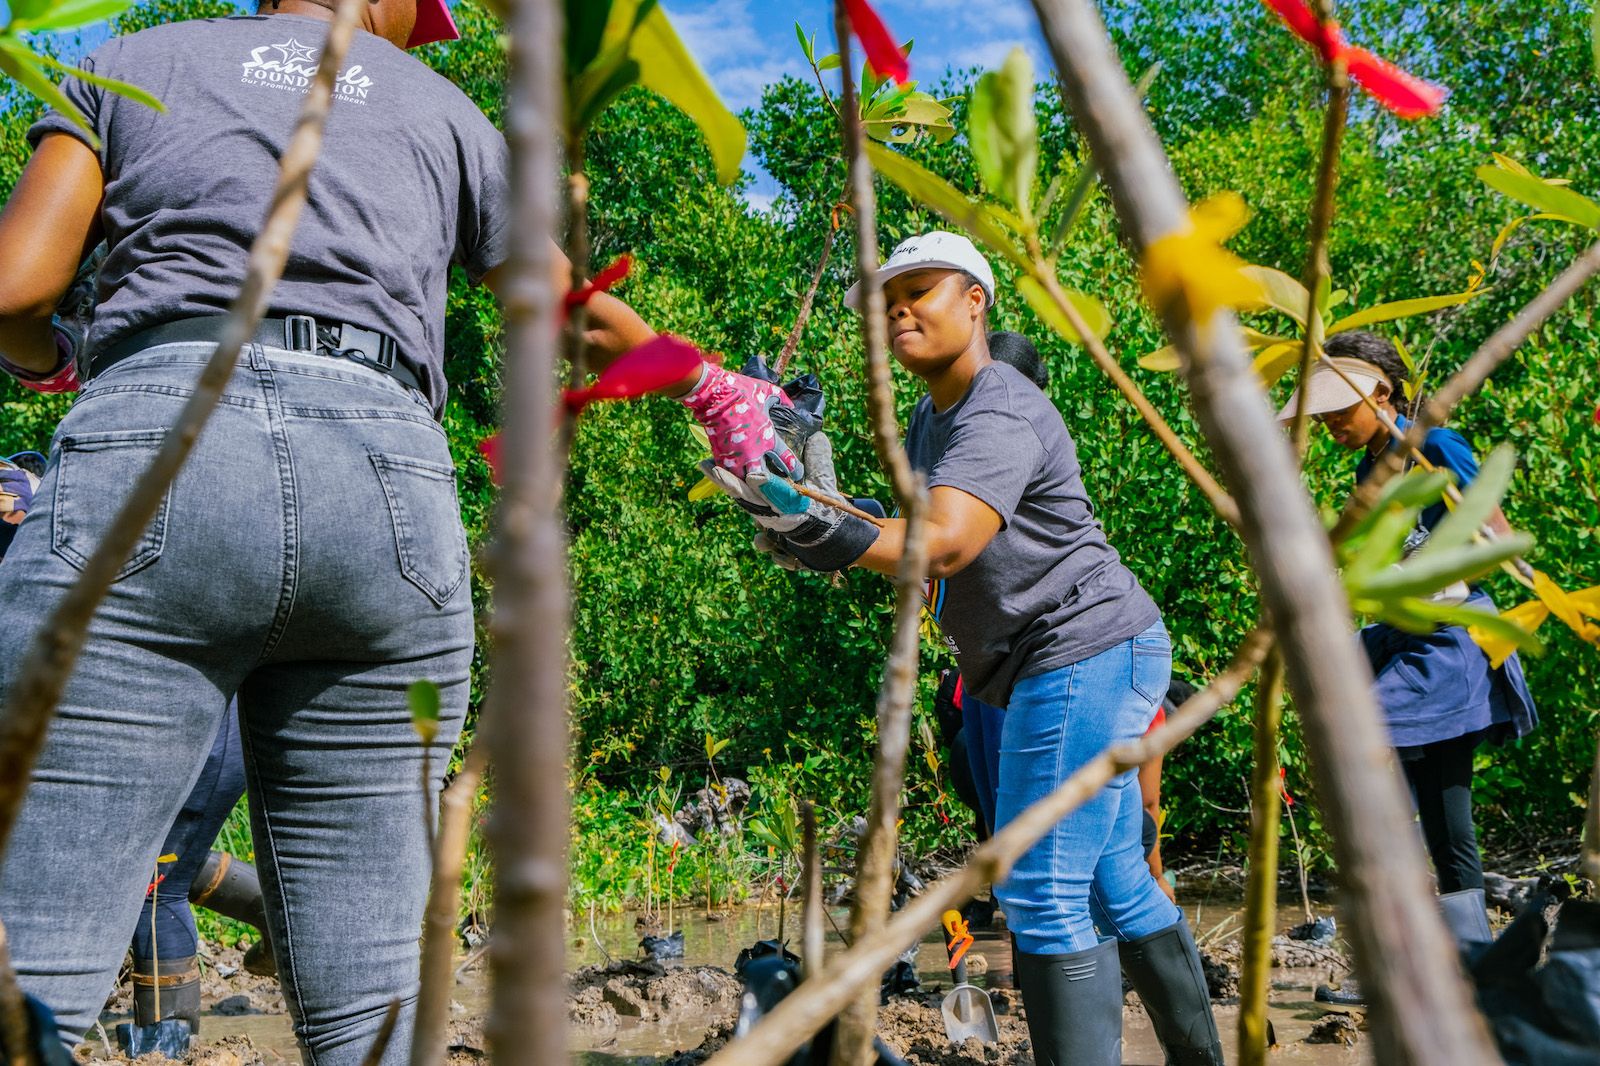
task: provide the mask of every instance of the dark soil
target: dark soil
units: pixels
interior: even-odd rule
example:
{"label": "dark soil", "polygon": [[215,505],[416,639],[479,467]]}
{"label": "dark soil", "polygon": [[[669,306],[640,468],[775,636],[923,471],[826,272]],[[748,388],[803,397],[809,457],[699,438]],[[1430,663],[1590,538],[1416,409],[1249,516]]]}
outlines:
{"label": "dark soil", "polygon": [[730,1022],[736,1017],[741,993],[739,981],[731,972],[715,966],[667,967],[655,962],[616,961],[608,965],[587,967],[571,975],[568,1014],[573,1026],[590,1030],[613,1029],[624,1018],[643,1023],[658,1023],[693,1018],[711,1023]]}

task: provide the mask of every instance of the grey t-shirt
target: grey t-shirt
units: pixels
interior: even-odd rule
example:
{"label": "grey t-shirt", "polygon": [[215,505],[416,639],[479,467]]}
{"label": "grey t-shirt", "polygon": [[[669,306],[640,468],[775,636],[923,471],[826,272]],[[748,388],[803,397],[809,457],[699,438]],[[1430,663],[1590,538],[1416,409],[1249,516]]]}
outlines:
{"label": "grey t-shirt", "polygon": [[[247,250],[265,218],[278,167],[310,83],[329,23],[305,16],[278,15],[180,21],[111,40],[83,61],[93,72],[135,84],[163,100],[164,114],[71,77],[62,86],[97,131],[106,186],[102,217],[109,253],[100,277],[90,349],[168,320],[225,313],[244,276]],[[445,398],[443,338],[448,267],[460,263],[475,280],[505,260],[509,226],[508,153],[503,136],[456,86],[386,40],[358,30],[338,80],[322,153],[310,179],[310,199],[300,218],[283,278],[272,294],[269,315],[308,314],[389,334],[439,411]],[[52,131],[87,139],[66,117],[51,111],[28,134],[33,144]]]}
{"label": "grey t-shirt", "polygon": [[1159,610],[1107,541],[1086,494],[1073,442],[1058,411],[1041,390],[1011,366],[996,362],[979,371],[962,400],[938,413],[927,396],[918,403],[909,424],[906,445],[911,465],[928,475],[929,487],[950,486],[979,498],[1000,516],[1003,527],[973,562],[952,577],[930,583],[928,605],[954,647],[966,690],[984,702],[1004,708],[1017,681],[1089,658],[1140,633],[1159,620]]}

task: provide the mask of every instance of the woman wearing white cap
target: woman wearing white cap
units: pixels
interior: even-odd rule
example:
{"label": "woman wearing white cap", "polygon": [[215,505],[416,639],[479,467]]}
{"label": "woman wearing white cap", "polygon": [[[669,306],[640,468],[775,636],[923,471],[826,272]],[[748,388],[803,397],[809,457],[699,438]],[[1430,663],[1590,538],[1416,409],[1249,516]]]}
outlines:
{"label": "woman wearing white cap", "polygon": [[[1490,940],[1484,901],[1482,866],[1473,826],[1471,785],[1475,749],[1486,739],[1499,743],[1528,734],[1537,721],[1516,654],[1497,669],[1461,626],[1446,626],[1425,634],[1412,634],[1379,622],[1363,628],[1360,635],[1375,674],[1375,690],[1416,803],[1448,923],[1463,944]],[[1347,331],[1328,338],[1324,351],[1343,373],[1318,365],[1307,382],[1307,410],[1341,446],[1363,453],[1356,469],[1356,482],[1364,480],[1387,448],[1397,446],[1374,406],[1402,431],[1410,424],[1403,404],[1408,371],[1392,342],[1368,331]],[[1477,476],[1478,464],[1469,443],[1456,431],[1441,426],[1428,431],[1421,450],[1432,466],[1454,473],[1458,487],[1465,488]],[[1406,548],[1408,553],[1419,547],[1447,511],[1442,501],[1424,510]],[[1495,610],[1486,592],[1462,585],[1438,595],[1482,609]],[[1488,523],[1496,533],[1510,530],[1498,507]],[[1280,419],[1291,419],[1299,401],[1298,391],[1280,413]]]}
{"label": "woman wearing white cap", "polygon": [[[990,267],[965,236],[937,231],[904,241],[870,282],[884,288],[893,354],[928,387],[909,424],[906,445],[911,463],[929,479],[929,602],[954,647],[967,691],[1004,711],[996,823],[1001,828],[1106,747],[1142,735],[1169,683],[1171,647],[1157,608],[1108,543],[1087,498],[1072,438],[1050,400],[1015,368],[990,359],[985,326],[995,287]],[[1021,859],[998,892],[1017,943],[1017,969],[1036,1060],[1044,1066],[1106,1066],[1121,1062],[1121,962],[1139,991],[1172,1064],[1221,1064],[1222,1056],[1198,954],[1185,919],[1152,878],[1141,845],[1142,806],[1135,773],[1128,771],[1067,817]],[[854,565],[893,575],[903,552],[905,522],[891,519],[879,526],[800,497],[783,478],[758,469],[741,479],[718,472],[716,480],[755,515],[766,543],[814,571],[838,571]],[[824,475],[826,463],[809,448],[804,458],[812,476]],[[847,303],[859,307],[859,286],[846,295]]]}

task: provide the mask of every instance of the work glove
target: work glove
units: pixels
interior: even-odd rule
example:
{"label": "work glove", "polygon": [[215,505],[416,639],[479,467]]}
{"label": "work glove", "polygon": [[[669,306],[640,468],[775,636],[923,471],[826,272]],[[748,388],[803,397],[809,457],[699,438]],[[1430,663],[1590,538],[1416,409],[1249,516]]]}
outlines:
{"label": "work glove", "polygon": [[7,463],[0,466],[0,521],[17,526],[31,508],[32,500],[40,482],[38,477],[19,467]]}
{"label": "work glove", "polygon": [[705,363],[700,381],[690,392],[679,398],[705,430],[712,452],[712,463],[715,468],[730,472],[736,479],[770,462],[773,468],[798,477],[803,471],[796,453],[779,435],[772,416],[774,410],[793,407],[792,401],[775,383],[733,372],[711,363]]}
{"label": "work glove", "polygon": [[56,308],[52,321],[58,356],[56,365],[44,373],[25,370],[0,355],[0,367],[25,388],[42,393],[77,392],[80,388],[80,368],[86,352],[86,341],[96,304],[97,278],[108,248],[102,242],[84,261]]}
{"label": "work glove", "polygon": [[[787,476],[767,464],[752,469],[741,478],[709,462],[702,465],[708,477],[748,513],[767,536],[758,536],[756,546],[788,569],[790,558],[805,569],[828,572],[844,570],[854,563],[876,540],[880,532],[876,524],[801,495]],[[833,468],[831,443],[824,432],[812,432],[805,446],[806,485],[825,495],[838,498]]]}

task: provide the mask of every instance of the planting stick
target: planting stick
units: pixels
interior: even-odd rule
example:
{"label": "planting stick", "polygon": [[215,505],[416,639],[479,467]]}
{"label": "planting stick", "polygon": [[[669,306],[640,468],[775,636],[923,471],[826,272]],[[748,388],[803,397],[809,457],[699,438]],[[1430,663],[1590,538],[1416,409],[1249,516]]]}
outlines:
{"label": "planting stick", "polygon": [[[1233,314],[1224,308],[1197,322],[1180,299],[1157,309],[1180,358],[1200,424],[1241,510],[1241,532],[1260,583],[1262,600],[1283,650],[1289,687],[1295,696],[1344,883],[1358,969],[1372,1006],[1370,1017],[1376,1060],[1386,1063],[1485,1066],[1500,1061],[1438,912],[1410,801],[1372,694],[1370,669],[1352,636],[1349,605],[1335,568],[1328,537],[1299,478],[1297,460],[1266,405]],[[1091,145],[1135,253],[1189,226],[1185,198],[1094,7],[1088,0],[1034,0],[1079,128]]]}
{"label": "planting stick", "polygon": [[966,864],[935,883],[829,963],[776,1006],[743,1038],[732,1042],[707,1061],[707,1066],[778,1066],[866,990],[876,996],[883,971],[906,949],[939,923],[943,911],[968,899],[981,885],[1002,882],[1016,861],[1069,813],[1094,796],[1115,777],[1171,750],[1217,713],[1234,696],[1264,658],[1272,642],[1269,632],[1258,628],[1247,635],[1229,666],[1169,717],[1165,723],[1138,740],[1104,750],[973,851]]}
{"label": "planting stick", "polygon": [[1280,654],[1269,654],[1259,680],[1254,721],[1254,761],[1251,783],[1252,816],[1244,934],[1242,938],[1238,1060],[1240,1066],[1264,1066],[1268,1048],[1267,1025],[1267,1001],[1271,963],[1271,942],[1275,919],[1280,827],[1279,814],[1277,741],[1282,718],[1283,663]]}
{"label": "planting stick", "polygon": [[496,928],[491,943],[492,997],[486,1029],[495,1062],[566,1063],[567,993],[557,950],[566,916],[568,813],[567,637],[569,624],[565,534],[559,511],[565,436],[555,394],[560,310],[554,282],[560,164],[556,132],[563,128],[563,6],[555,0],[522,0],[509,13],[511,68],[507,131],[511,152],[511,234],[504,299],[508,343],[505,364],[503,481],[491,558],[495,592],[491,629],[493,680],[480,727],[494,756],[496,796],[487,831],[495,857]]}
{"label": "planting stick", "polygon": [[[868,381],[867,397],[875,448],[906,524],[903,552],[894,581],[897,595],[894,628],[877,702],[877,741],[866,829],[859,846],[851,931],[855,943],[883,924],[889,913],[894,879],[900,795],[910,741],[911,706],[918,667],[923,584],[927,567],[927,492],[923,478],[912,470],[896,421],[888,355],[888,327],[882,287],[871,280],[879,267],[873,174],[866,152],[850,58],[850,25],[844,0],[836,0],[834,14],[842,74],[841,119],[857,233],[857,263],[863,299],[862,322]],[[854,1004],[841,1016],[832,1056],[833,1066],[865,1066],[871,1056],[880,993],[876,986],[857,989]]]}

